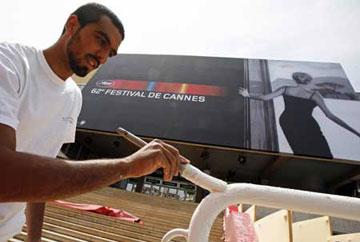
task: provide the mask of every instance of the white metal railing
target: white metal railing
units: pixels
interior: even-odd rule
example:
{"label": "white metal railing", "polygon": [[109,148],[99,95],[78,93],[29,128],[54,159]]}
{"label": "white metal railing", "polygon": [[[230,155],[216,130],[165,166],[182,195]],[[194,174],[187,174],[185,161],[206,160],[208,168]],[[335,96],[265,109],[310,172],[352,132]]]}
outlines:
{"label": "white metal railing", "polygon": [[[268,207],[291,210],[308,213],[325,215],[360,221],[360,198],[354,198],[306,191],[242,183],[234,184],[228,184],[221,180],[208,175],[202,172],[190,164],[181,166],[181,175],[188,180],[201,187],[210,191],[211,193],[203,199],[194,212],[187,230],[178,228],[170,231],[163,237],[162,242],[167,242],[176,237],[185,237],[188,242],[207,242],[209,237],[211,227],[215,220],[218,214],[231,204],[241,203],[254,204]],[[117,128],[117,133],[140,147],[144,146],[146,142],[125,130],[121,128]]]}

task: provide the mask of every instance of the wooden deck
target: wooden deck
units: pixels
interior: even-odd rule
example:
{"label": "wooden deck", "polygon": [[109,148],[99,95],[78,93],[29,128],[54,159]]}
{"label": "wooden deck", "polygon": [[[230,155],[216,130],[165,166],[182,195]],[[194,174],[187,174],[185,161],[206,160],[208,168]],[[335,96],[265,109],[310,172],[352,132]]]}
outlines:
{"label": "wooden deck", "polygon": [[[43,241],[47,242],[52,241],[114,241],[133,242],[148,241],[159,242],[166,232],[174,228],[187,228],[193,212],[198,204],[193,203],[129,192],[112,188],[104,188],[104,189],[74,197],[66,200],[72,202],[85,203],[102,205],[124,210],[142,219],[144,223],[143,225],[120,220],[110,217],[89,212],[72,209],[49,203],[46,207],[45,218],[43,228]],[[210,237],[210,241],[221,241],[222,231],[222,218],[220,215],[212,229]],[[24,241],[26,237],[26,226],[24,226],[23,232],[9,241]],[[186,241],[183,239],[178,239],[174,241]]]}

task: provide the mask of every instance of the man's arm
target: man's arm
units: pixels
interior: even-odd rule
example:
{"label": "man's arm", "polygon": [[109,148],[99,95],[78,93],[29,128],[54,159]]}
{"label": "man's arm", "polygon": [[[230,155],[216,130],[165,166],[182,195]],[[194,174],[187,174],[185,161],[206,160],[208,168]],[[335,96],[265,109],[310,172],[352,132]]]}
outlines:
{"label": "man's arm", "polygon": [[169,180],[179,172],[179,165],[180,161],[187,163],[187,161],[181,160],[178,150],[173,147],[158,140],[154,140],[138,151],[130,156],[120,159],[89,160],[80,162],[68,160],[54,159],[15,151],[15,130],[8,126],[0,124],[0,185],[0,202],[13,202],[17,201],[34,202],[42,202],[50,200],[59,199],[91,191],[129,177],[137,177],[152,173],[159,168],[164,168],[164,179]]}
{"label": "man's arm", "polygon": [[27,203],[26,212],[26,216],[27,234],[27,238],[26,242],[40,242],[41,240],[42,229],[44,214],[45,207],[45,203]]}

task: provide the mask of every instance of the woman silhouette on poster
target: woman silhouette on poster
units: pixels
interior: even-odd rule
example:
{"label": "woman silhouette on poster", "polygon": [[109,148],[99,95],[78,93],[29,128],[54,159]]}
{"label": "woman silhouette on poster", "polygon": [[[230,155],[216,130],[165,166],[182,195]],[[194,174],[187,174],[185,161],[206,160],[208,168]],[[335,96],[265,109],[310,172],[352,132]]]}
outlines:
{"label": "woman silhouette on poster", "polygon": [[317,105],[328,118],[347,130],[360,137],[360,133],[351,127],[346,123],[331,112],[326,105],[319,91],[308,89],[307,85],[312,81],[312,77],[308,74],[303,72],[296,72],[292,74],[292,79],[296,82],[296,86],[282,86],[273,92],[268,94],[262,95],[250,94],[247,89],[241,88],[239,90],[239,94],[246,98],[267,101],[283,95],[284,103],[284,110],[280,116],[279,122],[285,136],[294,154],[303,155],[318,156],[328,158],[332,158],[333,157],[327,141],[322,132],[316,120],[312,117],[312,112]]}

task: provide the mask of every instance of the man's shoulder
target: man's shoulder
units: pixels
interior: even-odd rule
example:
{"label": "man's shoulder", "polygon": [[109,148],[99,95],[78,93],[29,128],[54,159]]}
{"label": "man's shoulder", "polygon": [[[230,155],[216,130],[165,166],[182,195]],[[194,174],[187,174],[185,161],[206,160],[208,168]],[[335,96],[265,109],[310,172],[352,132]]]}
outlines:
{"label": "man's shoulder", "polygon": [[30,55],[32,55],[36,54],[36,49],[32,47],[26,46],[17,43],[13,43],[4,42],[0,43],[0,61],[4,63],[4,62],[17,63],[17,62],[26,60]]}
{"label": "man's shoulder", "polygon": [[26,52],[33,52],[37,50],[33,47],[28,46],[17,43],[1,42],[0,45],[0,51],[6,53],[14,53],[14,54],[18,53],[18,54]]}

